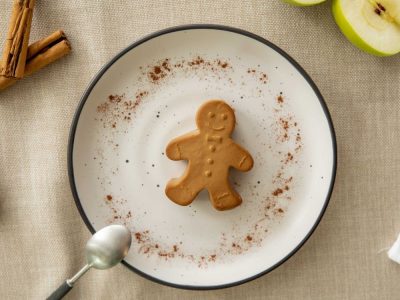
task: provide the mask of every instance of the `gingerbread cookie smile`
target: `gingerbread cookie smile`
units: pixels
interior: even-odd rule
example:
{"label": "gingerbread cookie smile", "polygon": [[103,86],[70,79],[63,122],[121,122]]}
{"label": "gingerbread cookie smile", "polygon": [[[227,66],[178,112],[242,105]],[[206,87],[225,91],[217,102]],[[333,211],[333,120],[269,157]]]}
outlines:
{"label": "gingerbread cookie smile", "polygon": [[217,131],[221,131],[225,129],[225,128],[223,125],[222,127],[216,128],[212,127],[213,130]]}
{"label": "gingerbread cookie smile", "polygon": [[170,179],[166,187],[165,192],[169,199],[180,205],[189,205],[195,198],[202,189],[207,189],[213,206],[218,210],[224,210],[231,209],[241,204],[242,200],[240,196],[230,184],[228,179],[230,167],[243,171],[249,171],[253,166],[253,159],[249,153],[230,138],[235,126],[235,117],[234,112],[230,106],[223,101],[219,100],[214,100],[204,103],[199,109],[196,116],[196,121],[198,129],[194,131],[174,139],[169,143],[166,149],[166,155],[172,160],[188,160],[188,166],[183,175],[179,178]]}

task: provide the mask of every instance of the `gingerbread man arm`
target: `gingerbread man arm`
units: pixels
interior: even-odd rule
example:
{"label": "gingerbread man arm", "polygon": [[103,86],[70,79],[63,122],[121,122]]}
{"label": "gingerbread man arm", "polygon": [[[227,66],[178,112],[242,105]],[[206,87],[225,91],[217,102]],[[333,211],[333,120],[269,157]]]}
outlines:
{"label": "gingerbread man arm", "polygon": [[229,152],[231,153],[231,157],[230,166],[241,171],[249,171],[253,166],[254,162],[252,157],[249,152],[237,144],[233,142],[232,143],[229,148]]}
{"label": "gingerbread man arm", "polygon": [[172,160],[185,160],[189,159],[188,154],[189,153],[191,148],[196,147],[195,145],[195,141],[200,133],[198,131],[194,131],[173,139],[169,143],[166,148],[166,156]]}

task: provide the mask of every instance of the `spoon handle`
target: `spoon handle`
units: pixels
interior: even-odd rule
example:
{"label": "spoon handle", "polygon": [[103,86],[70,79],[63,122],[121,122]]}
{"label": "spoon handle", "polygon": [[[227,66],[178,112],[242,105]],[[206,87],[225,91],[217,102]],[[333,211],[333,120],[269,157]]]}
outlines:
{"label": "spoon handle", "polygon": [[66,281],[56,289],[46,300],[59,300],[63,298],[72,288],[72,286],[67,283],[69,282]]}
{"label": "spoon handle", "polygon": [[63,298],[72,288],[75,282],[89,270],[92,266],[92,264],[87,264],[70,279],[68,279],[56,290],[45,300],[58,300]]}

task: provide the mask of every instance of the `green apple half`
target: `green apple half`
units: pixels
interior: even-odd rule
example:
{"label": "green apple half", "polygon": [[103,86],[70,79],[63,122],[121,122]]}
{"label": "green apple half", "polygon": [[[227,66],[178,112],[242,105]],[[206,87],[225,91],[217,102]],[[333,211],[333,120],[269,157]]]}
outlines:
{"label": "green apple half", "polygon": [[326,1],[327,0],[283,0],[286,2],[294,5],[301,6],[309,6],[319,4]]}
{"label": "green apple half", "polygon": [[400,0],[333,0],[332,5],[332,9],[335,20],[343,33],[354,45],[367,52],[379,56],[389,56],[400,52]]}

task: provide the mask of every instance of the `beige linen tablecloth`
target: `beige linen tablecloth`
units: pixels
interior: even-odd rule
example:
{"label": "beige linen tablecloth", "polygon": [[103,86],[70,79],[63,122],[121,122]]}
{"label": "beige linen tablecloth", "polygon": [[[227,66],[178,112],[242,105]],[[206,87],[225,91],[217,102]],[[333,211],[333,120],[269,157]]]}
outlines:
{"label": "beige linen tablecloth", "polygon": [[[321,223],[312,237],[296,255],[272,273],[244,285],[223,290],[195,292],[173,289],[146,280],[120,265],[108,271],[91,270],[76,286],[66,299],[400,299],[400,266],[388,260],[385,253],[378,251],[392,244],[400,228],[400,55],[389,58],[377,58],[361,52],[348,43],[334,23],[330,10],[330,3],[310,8],[296,8],[275,0],[231,1],[139,1],[37,0],[32,29],[31,42],[60,28],[65,30],[73,45],[72,54],[0,94],[0,299],[43,299],[66,278],[78,270],[84,263],[83,249],[90,235],[75,206],[70,190],[67,175],[67,145],[69,129],[73,114],[84,89],[102,65],[130,43],[151,32],[174,25],[193,23],[217,23],[243,28],[268,39],[284,49],[302,65],[315,81],[324,96],[332,115],[337,134],[339,163],[336,184],[331,202]],[[0,35],[2,44],[5,38],[12,0],[0,0]]]}

